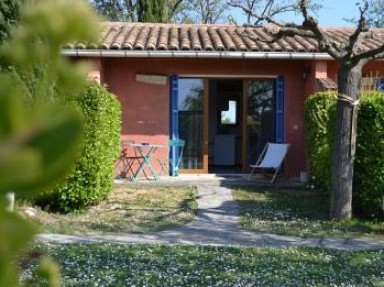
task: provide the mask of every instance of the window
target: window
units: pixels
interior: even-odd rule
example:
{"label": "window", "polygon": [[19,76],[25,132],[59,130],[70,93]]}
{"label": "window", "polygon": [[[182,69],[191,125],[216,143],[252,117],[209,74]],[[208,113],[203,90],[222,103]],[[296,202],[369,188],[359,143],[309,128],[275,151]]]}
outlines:
{"label": "window", "polygon": [[248,146],[247,153],[248,158],[247,163],[252,165],[259,156],[267,142],[276,142],[276,104],[275,81],[258,79],[260,80],[251,80],[248,89],[248,103],[246,117],[246,124],[247,142]]}
{"label": "window", "polygon": [[225,110],[221,111],[221,124],[224,125],[236,125],[237,123],[237,102],[235,101],[230,100],[228,103],[228,110]]}
{"label": "window", "polygon": [[204,80],[202,79],[180,78],[178,84],[179,88],[178,93],[178,115],[179,131],[178,129],[179,138],[185,140],[185,144],[184,151],[181,163],[181,169],[203,169],[203,104],[204,84]]}

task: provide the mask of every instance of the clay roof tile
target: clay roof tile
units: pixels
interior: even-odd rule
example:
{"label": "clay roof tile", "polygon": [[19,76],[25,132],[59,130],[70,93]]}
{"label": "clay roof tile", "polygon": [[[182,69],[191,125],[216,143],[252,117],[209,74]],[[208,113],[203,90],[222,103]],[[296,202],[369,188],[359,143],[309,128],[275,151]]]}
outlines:
{"label": "clay roof tile", "polygon": [[143,28],[141,30],[139,35],[138,36],[134,45],[134,49],[137,50],[144,50],[145,46],[146,46],[147,40],[148,37],[151,29],[149,26],[143,26]]}
{"label": "clay roof tile", "polygon": [[205,27],[200,27],[198,31],[201,39],[201,43],[203,44],[204,50],[208,51],[212,51],[213,49],[213,45],[210,37],[208,33],[208,29]]}
{"label": "clay roof tile", "polygon": [[[315,53],[319,52],[318,44],[316,40],[310,37],[307,38],[298,36],[281,39],[275,42],[267,42],[272,39],[265,31],[265,27],[242,27],[234,25],[230,25],[218,24],[214,25],[202,24],[173,24],[109,22],[103,24],[103,28],[100,36],[100,41],[88,43],[83,41],[68,43],[62,46],[67,49],[96,49],[137,50],[161,51],[168,50],[179,51],[177,50],[194,51],[217,51],[272,52],[311,52]],[[357,51],[365,51],[376,48],[384,43],[384,29],[372,29],[370,34],[365,38],[361,46]],[[327,34],[334,43],[341,46],[347,44],[350,36],[353,32],[352,28],[321,28]]]}
{"label": "clay roof tile", "polygon": [[149,35],[148,38],[145,48],[147,50],[156,50],[159,37],[160,31],[160,27],[158,26],[153,26],[151,30]]}
{"label": "clay roof tile", "polygon": [[169,42],[168,46],[169,50],[179,50],[179,29],[175,26],[174,26],[170,28]]}
{"label": "clay roof tile", "polygon": [[167,27],[161,27],[160,30],[158,42],[157,49],[160,50],[167,50],[168,46],[168,42],[169,30]]}
{"label": "clay roof tile", "polygon": [[190,28],[191,44],[191,49],[196,51],[201,50],[202,50],[202,46],[200,41],[199,32],[198,28],[192,28],[191,30]]}

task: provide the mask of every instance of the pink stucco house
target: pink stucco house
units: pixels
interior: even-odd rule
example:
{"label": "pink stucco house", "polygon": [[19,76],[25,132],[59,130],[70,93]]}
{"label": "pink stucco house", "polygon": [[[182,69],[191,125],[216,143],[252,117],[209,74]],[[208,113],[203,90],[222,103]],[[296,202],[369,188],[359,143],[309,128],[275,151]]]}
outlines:
{"label": "pink stucco house", "polygon": [[[86,60],[92,63],[91,76],[106,84],[122,103],[123,111],[122,139],[162,144],[167,144],[170,138],[183,138],[186,142],[181,172],[196,173],[246,171],[250,162],[254,161],[267,141],[291,143],[285,171],[289,176],[298,176],[300,172],[307,170],[304,138],[303,103],[310,94],[316,91],[336,88],[338,64],[327,54],[319,52],[316,42],[312,39],[297,37],[280,40],[272,44],[266,44],[263,40],[267,38],[262,28],[249,28],[227,25],[201,25],[134,23],[105,23],[100,43],[76,43],[64,47],[63,54],[72,58]],[[384,77],[384,62],[371,62],[363,69],[366,76]],[[326,28],[326,32],[337,42],[343,42],[352,31],[345,28]],[[384,36],[378,32],[378,37],[367,39],[362,48],[369,49],[382,44]],[[160,158],[168,157],[165,149],[157,151]]]}

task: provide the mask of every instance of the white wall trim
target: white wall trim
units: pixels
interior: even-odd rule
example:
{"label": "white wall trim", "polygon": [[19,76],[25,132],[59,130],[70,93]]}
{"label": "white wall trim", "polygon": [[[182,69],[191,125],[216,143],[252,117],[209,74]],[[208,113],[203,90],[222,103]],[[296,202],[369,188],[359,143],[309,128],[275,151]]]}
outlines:
{"label": "white wall trim", "polygon": [[284,59],[301,60],[332,60],[333,58],[329,55],[325,53],[285,52],[243,52],[227,51],[223,52],[217,51],[149,51],[123,50],[113,50],[79,49],[64,49],[60,52],[65,56],[74,57],[102,57],[147,58],[214,58],[237,59],[279,59],[286,60]]}

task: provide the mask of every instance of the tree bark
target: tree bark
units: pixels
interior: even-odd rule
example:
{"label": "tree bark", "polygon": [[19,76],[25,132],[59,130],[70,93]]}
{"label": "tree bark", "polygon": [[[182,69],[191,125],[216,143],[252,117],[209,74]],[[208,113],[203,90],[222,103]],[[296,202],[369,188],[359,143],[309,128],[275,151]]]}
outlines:
{"label": "tree bark", "polygon": [[352,217],[352,198],[353,170],[356,147],[357,113],[358,110],[357,101],[359,99],[362,73],[362,64],[360,63],[352,67],[348,65],[342,65],[338,74],[338,84],[337,123],[335,129],[335,136],[333,160],[332,171],[332,189],[330,215],[330,219],[348,219]]}

